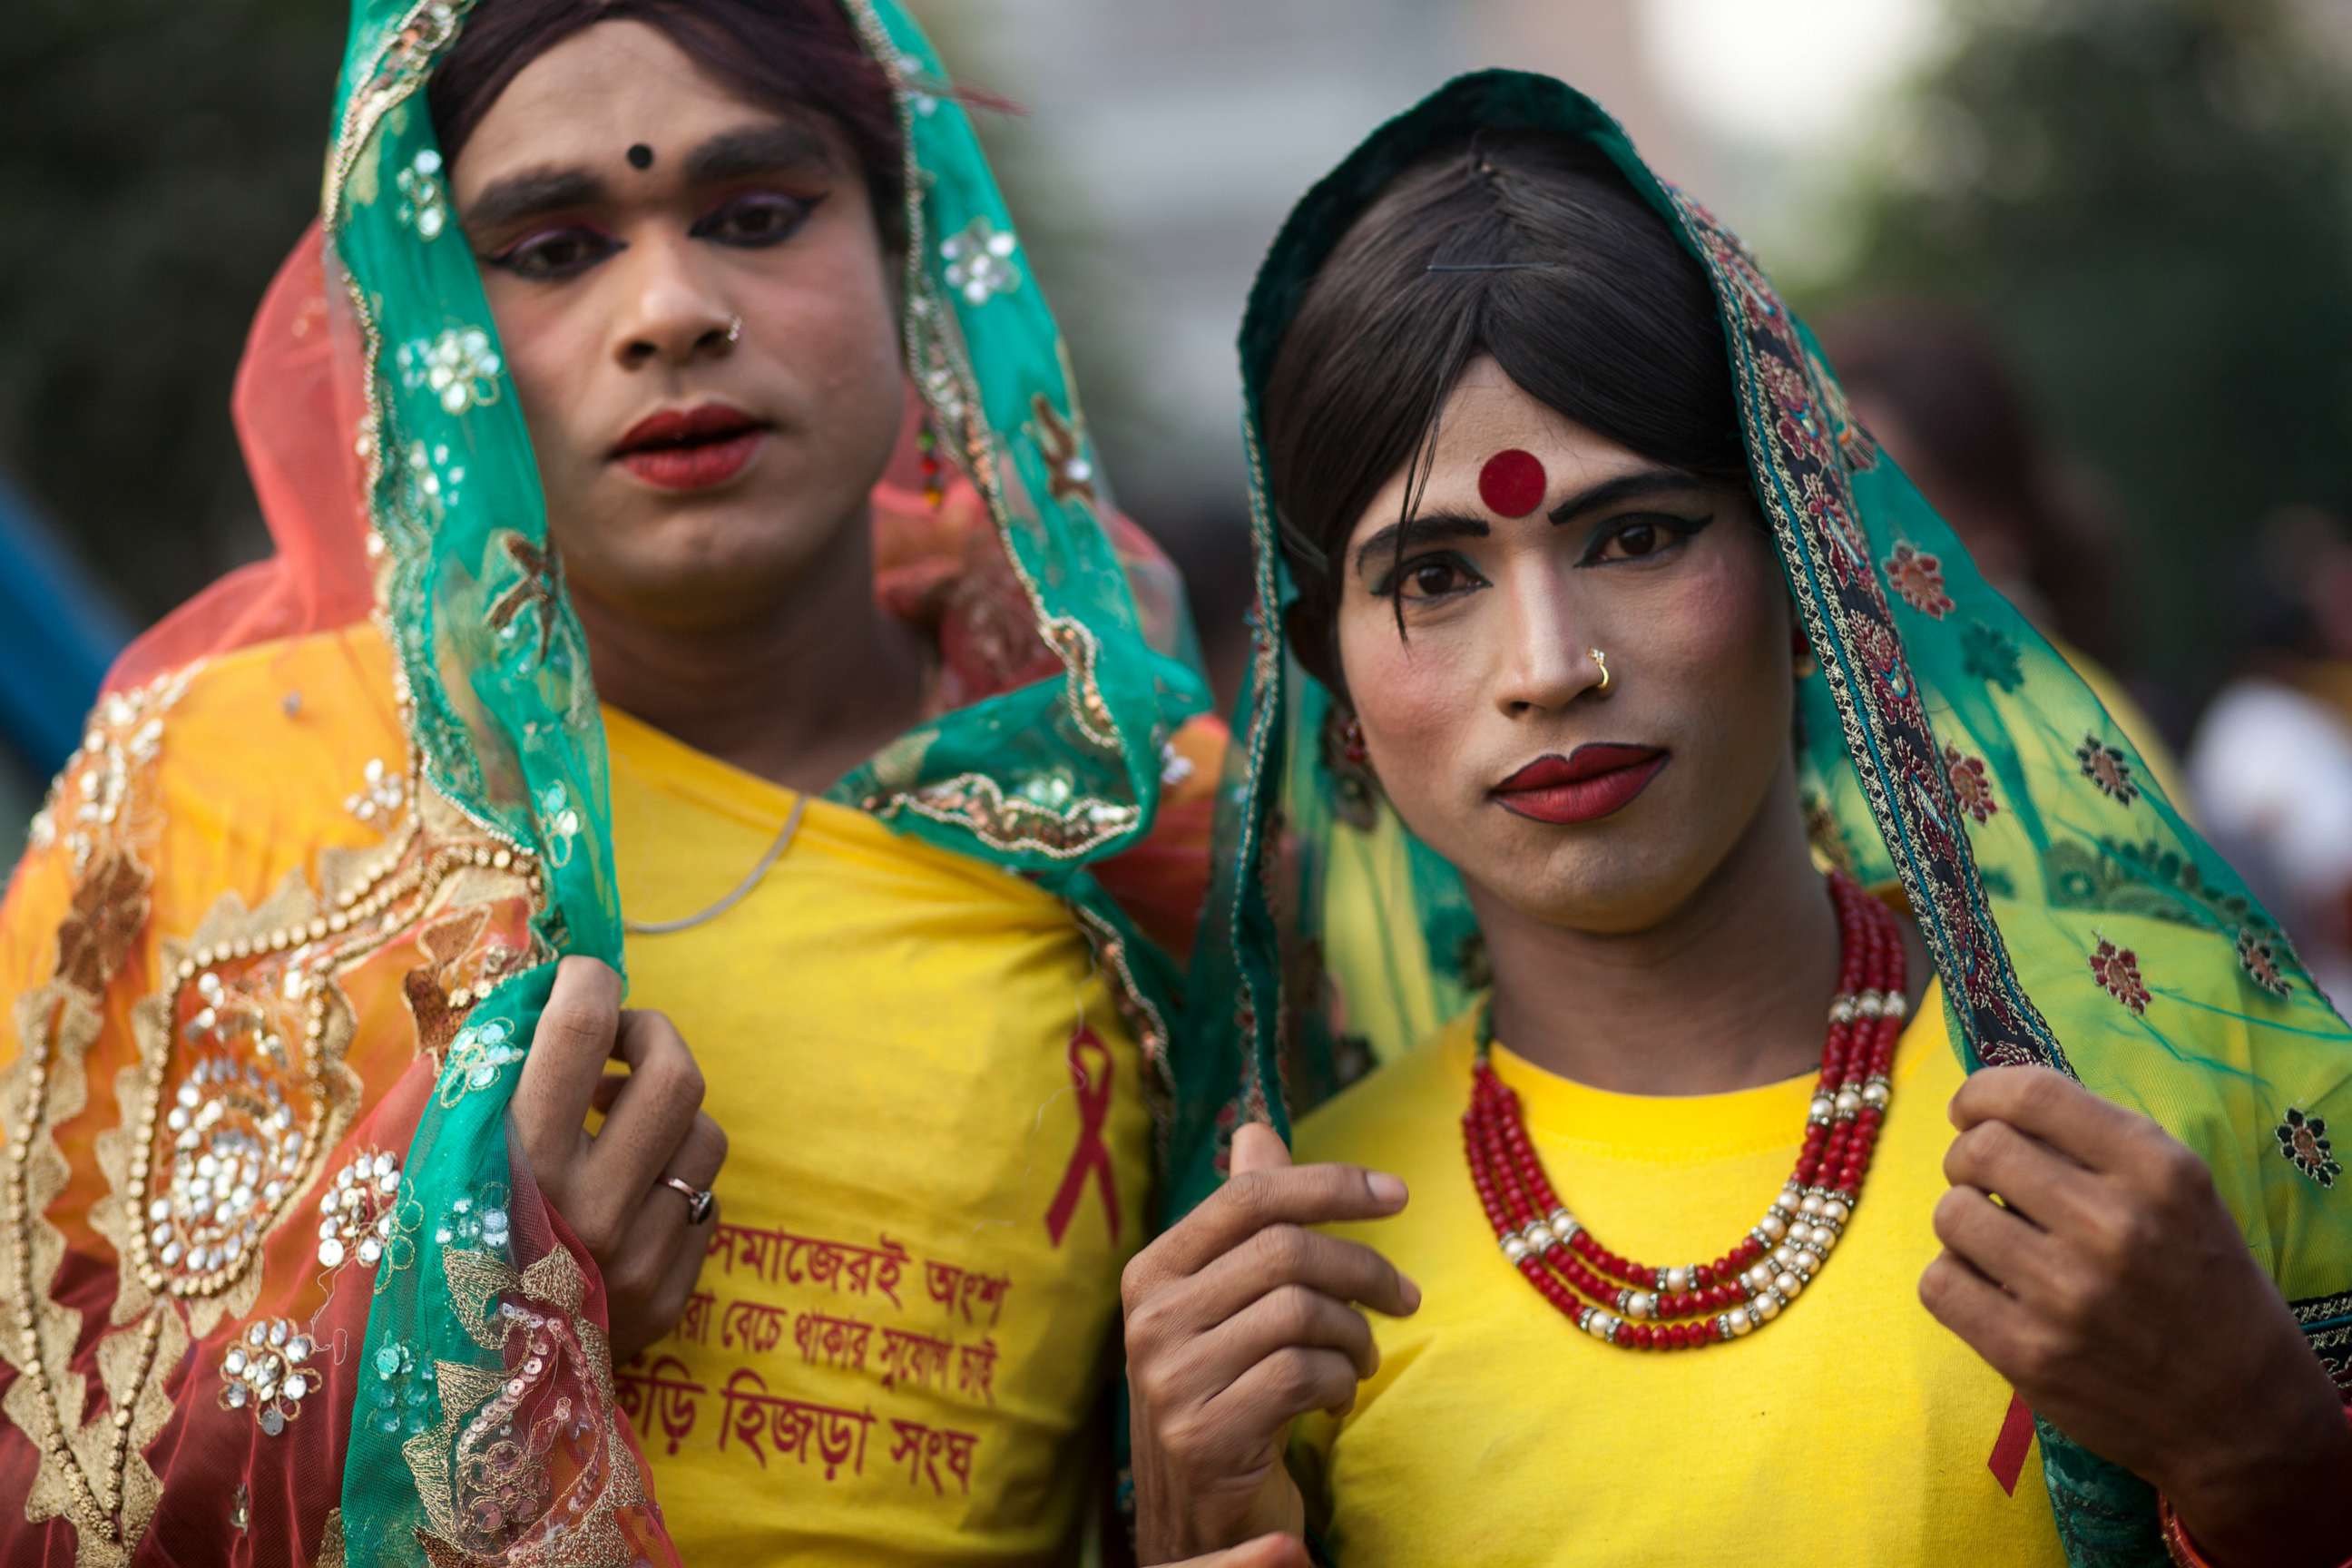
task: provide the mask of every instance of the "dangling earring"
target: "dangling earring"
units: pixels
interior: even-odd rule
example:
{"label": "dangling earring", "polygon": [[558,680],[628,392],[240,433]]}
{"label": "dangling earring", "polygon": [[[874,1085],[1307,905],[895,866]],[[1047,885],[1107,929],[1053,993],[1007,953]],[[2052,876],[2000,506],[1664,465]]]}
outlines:
{"label": "dangling earring", "polygon": [[1801,629],[1792,631],[1792,667],[1795,677],[1800,679],[1809,679],[1818,672],[1819,664]]}
{"label": "dangling earring", "polygon": [[1333,787],[1332,805],[1338,820],[1363,832],[1376,826],[1379,802],[1378,784],[1370,764],[1369,749],[1361,725],[1353,713],[1336,703],[1326,710],[1320,731],[1319,748]]}
{"label": "dangling earring", "polygon": [[931,416],[927,409],[923,416],[916,442],[920,458],[922,492],[925,502],[930,510],[937,510],[941,506],[944,495],[943,465],[937,452],[938,439]]}

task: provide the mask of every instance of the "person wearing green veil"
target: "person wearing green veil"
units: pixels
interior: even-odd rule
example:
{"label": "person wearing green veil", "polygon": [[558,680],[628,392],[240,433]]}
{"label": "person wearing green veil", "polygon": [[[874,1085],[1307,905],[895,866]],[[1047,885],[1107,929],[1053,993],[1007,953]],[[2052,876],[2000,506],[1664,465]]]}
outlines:
{"label": "person wearing green veil", "polygon": [[277,552],[159,624],[118,666],[8,887],[0,955],[9,989],[0,1072],[0,1562],[453,1564],[1040,1561],[1073,1552],[1097,1484],[1120,1266],[1144,1237],[1174,966],[1198,910],[1219,745],[1172,572],[1110,502],[1057,333],[953,83],[911,20],[881,0],[358,0],[320,214],[262,305],[237,383],[237,424]]}
{"label": "person wearing green veil", "polygon": [[[1461,79],[1377,132],[1298,204],[1261,268],[1241,333],[1258,574],[1256,663],[1234,713],[1232,789],[1181,1048],[1173,1222],[1126,1270],[1133,1496],[1146,1563],[1284,1530],[1340,1564],[1735,1562],[2328,1564],[2352,1558],[2352,1202],[2328,1131],[2352,1106],[2352,1031],[2070,668],[1994,591],[1844,405],[1834,374],[1749,254],[1696,203],[1656,178],[1598,107],[1551,79],[1498,71]],[[1369,1060],[1370,1075],[1291,1121]]]}

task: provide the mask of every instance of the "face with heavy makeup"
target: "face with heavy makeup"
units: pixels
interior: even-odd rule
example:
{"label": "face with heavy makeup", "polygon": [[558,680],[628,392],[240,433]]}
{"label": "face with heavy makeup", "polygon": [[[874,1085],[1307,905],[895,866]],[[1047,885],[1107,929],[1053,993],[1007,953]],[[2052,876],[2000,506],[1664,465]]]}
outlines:
{"label": "face with heavy makeup", "polygon": [[904,409],[893,260],[848,141],[829,119],[747,102],[708,75],[662,33],[637,22],[603,22],[557,44],[523,67],[482,118],[452,167],[453,196],[484,283],[531,436],[554,535],[576,593],[635,621],[679,628],[722,627],[758,616],[824,552],[844,546],[894,448]]}
{"label": "face with heavy makeup", "polygon": [[1408,478],[1401,468],[1358,517],[1346,543],[1336,618],[1339,659],[1373,772],[1407,826],[1464,875],[1476,898],[1498,900],[1529,920],[1601,935],[1654,928],[1702,891],[1748,836],[1795,821],[1790,609],[1771,548],[1744,487],[1704,481],[1601,437],[1530,396],[1483,356],[1467,366],[1442,408],[1431,470],[1410,517],[1400,520]]}

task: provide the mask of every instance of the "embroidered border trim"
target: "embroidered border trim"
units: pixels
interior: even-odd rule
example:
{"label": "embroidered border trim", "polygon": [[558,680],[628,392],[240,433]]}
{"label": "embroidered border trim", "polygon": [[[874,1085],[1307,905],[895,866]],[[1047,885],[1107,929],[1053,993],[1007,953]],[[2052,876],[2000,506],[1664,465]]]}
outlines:
{"label": "embroidered border trim", "polygon": [[1791,318],[1752,258],[1703,207],[1670,184],[1663,187],[1710,278],[1726,323],[1756,491],[1767,510],[1842,725],[1864,795],[1928,942],[1967,1041],[1986,1065],[2034,1063],[2074,1074],[2053,1032],[2022,989],[1988,906],[1955,793],[1853,505],[1847,468],[1823,413],[1830,405]]}
{"label": "embroidered border trim", "polygon": [[2290,1301],[2288,1306],[2339,1391],[2352,1401],[2352,1289],[2333,1295]]}

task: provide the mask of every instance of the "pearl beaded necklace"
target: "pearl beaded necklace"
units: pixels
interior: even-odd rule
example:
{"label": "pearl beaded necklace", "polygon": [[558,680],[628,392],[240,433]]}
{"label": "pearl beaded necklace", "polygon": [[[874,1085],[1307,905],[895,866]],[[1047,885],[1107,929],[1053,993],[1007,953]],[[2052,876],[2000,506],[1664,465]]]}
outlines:
{"label": "pearl beaded necklace", "polygon": [[1896,917],[1842,873],[1829,878],[1841,927],[1841,973],[1801,1153],[1790,1181],[1749,1233],[1713,1263],[1655,1268],[1619,1256],[1601,1246],[1560,1202],[1528,1141],[1517,1097],[1492,1070],[1491,1014],[1482,1016],[1471,1103],[1462,1121],[1471,1178],[1506,1258],[1580,1329],[1608,1343],[1630,1349],[1692,1349],[1744,1336],[1777,1318],[1814,1278],[1843,1233],[1858,1198],[1890,1097],[1888,1072],[1907,1010],[1905,954]]}

